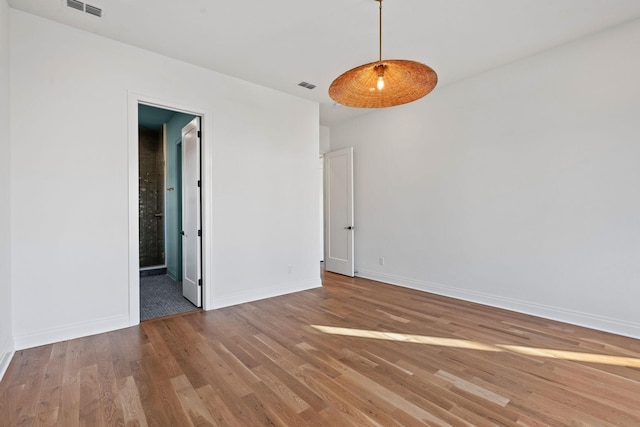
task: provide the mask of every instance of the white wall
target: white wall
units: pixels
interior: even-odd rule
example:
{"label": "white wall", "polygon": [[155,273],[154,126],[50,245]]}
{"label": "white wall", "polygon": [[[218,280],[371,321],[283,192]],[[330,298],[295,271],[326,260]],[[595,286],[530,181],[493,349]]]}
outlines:
{"label": "white wall", "polygon": [[11,242],[10,237],[11,223],[9,202],[10,198],[10,133],[9,98],[9,7],[5,0],[0,0],[0,380],[11,358],[13,348],[12,331],[11,277]]}
{"label": "white wall", "polygon": [[[319,220],[320,224],[319,231],[319,259],[324,261],[324,188],[323,184],[324,180],[324,158],[321,158],[319,165],[320,188],[319,195]],[[320,126],[320,131],[319,135],[320,139],[319,148],[319,154],[322,156],[330,151],[330,128],[325,126]]]}
{"label": "white wall", "polygon": [[207,113],[205,144],[210,144],[211,179],[203,184],[213,192],[210,219],[213,244],[209,256],[211,287],[206,304],[213,308],[320,285],[317,255],[318,240],[317,201],[317,173],[319,128],[317,104],[222,75],[13,10],[11,14],[12,206],[14,237],[12,243],[15,343],[20,348],[125,326],[129,323],[128,240],[128,98],[132,92],[186,106],[193,106]]}
{"label": "white wall", "polygon": [[320,154],[324,154],[330,151],[330,128],[325,126],[320,126],[320,140],[319,147]]}
{"label": "white wall", "polygon": [[424,99],[413,104],[377,112],[331,129],[331,150],[353,145],[355,150],[356,266],[362,276],[633,336],[640,337],[640,200],[638,193],[640,178],[640,20],[485,73],[451,86],[438,88]]}

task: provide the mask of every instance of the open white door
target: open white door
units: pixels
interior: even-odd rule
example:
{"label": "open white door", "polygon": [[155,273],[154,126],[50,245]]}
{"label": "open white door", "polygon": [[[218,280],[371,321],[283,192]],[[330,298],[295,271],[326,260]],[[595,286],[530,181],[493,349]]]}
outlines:
{"label": "open white door", "polygon": [[353,183],[353,147],[348,148],[325,154],[324,180],[325,196],[325,270],[353,277],[354,273],[354,242]]}
{"label": "open white door", "polygon": [[182,284],[184,297],[198,307],[202,306],[201,255],[201,194],[200,190],[201,182],[200,137],[200,118],[197,117],[182,129],[182,254],[183,276]]}

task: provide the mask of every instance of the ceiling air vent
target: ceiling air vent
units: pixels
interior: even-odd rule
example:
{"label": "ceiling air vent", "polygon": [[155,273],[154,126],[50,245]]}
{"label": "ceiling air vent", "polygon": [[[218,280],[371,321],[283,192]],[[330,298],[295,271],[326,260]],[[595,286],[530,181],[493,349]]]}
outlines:
{"label": "ceiling air vent", "polygon": [[316,86],[316,85],[303,81],[298,84],[298,85],[305,88],[310,89],[310,90],[315,88]]}
{"label": "ceiling air vent", "polygon": [[102,17],[104,11],[99,7],[84,3],[78,0],[66,0],[67,6],[73,9],[98,17]]}
{"label": "ceiling air vent", "polygon": [[68,7],[81,11],[84,11],[84,3],[77,0],[67,0],[66,3]]}
{"label": "ceiling air vent", "polygon": [[99,17],[102,17],[102,12],[103,12],[101,8],[87,4],[85,9],[86,13]]}

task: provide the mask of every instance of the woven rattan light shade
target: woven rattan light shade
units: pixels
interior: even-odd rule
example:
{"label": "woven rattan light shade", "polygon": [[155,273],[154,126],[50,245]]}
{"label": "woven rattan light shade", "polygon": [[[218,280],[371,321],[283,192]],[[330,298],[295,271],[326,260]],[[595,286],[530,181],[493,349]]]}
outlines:
{"label": "woven rattan light shade", "polygon": [[[407,60],[383,60],[359,66],[344,73],[334,80],[329,89],[329,94],[332,99],[345,106],[367,108],[381,108],[404,104],[414,101],[424,96],[433,90],[438,80],[436,72],[428,66],[418,62]],[[384,90],[378,90],[377,85],[379,74],[375,67],[384,64]]]}
{"label": "woven rattan light shade", "polygon": [[374,62],[359,66],[344,73],[334,80],[329,89],[329,95],[335,101],[345,106],[367,108],[378,108],[389,107],[408,103],[417,100],[432,91],[436,85],[438,80],[437,75],[433,69],[426,65],[415,61],[407,60],[382,60],[382,0],[375,0],[379,5],[379,60]]}

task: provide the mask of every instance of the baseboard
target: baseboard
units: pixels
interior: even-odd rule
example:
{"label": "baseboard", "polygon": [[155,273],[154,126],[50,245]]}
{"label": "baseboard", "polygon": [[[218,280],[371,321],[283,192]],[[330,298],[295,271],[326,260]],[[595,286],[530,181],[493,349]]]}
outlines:
{"label": "baseboard", "polygon": [[167,276],[168,276],[173,280],[178,282],[182,280],[181,279],[177,273],[177,270],[167,267]]}
{"label": "baseboard", "polygon": [[115,316],[61,327],[44,329],[26,334],[14,336],[14,343],[16,350],[24,349],[53,343],[97,334],[125,328],[130,326],[128,314],[123,316]]}
{"label": "baseboard", "polygon": [[304,281],[293,282],[277,286],[260,289],[252,289],[251,291],[236,293],[220,298],[215,297],[212,305],[214,309],[226,307],[273,297],[316,288],[323,286],[320,277],[316,279],[312,279]]}
{"label": "baseboard", "polygon": [[630,337],[640,339],[640,324],[633,323],[621,320],[566,309],[488,294],[461,289],[435,283],[417,280],[399,276],[389,275],[373,271],[358,268],[357,276],[386,283],[440,295],[518,312],[539,317]]}
{"label": "baseboard", "polygon": [[13,339],[9,337],[4,342],[0,344],[0,381],[1,381],[12,359],[15,352],[13,344]]}

